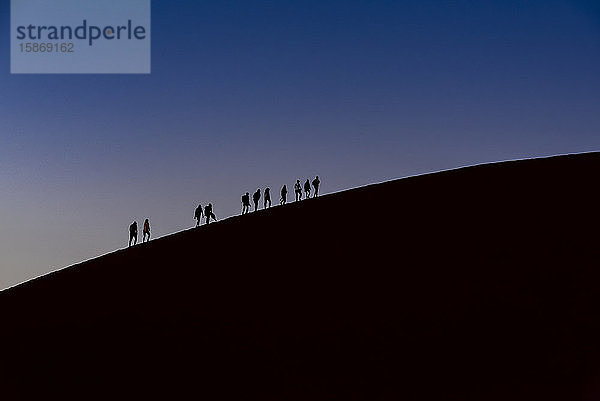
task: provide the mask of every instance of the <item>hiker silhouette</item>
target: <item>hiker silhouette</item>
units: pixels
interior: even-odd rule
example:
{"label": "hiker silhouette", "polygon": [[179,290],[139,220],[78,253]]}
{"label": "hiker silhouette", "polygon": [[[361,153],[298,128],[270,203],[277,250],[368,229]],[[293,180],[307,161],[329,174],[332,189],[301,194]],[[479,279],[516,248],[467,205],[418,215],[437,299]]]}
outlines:
{"label": "hiker silhouette", "polygon": [[310,198],[311,186],[309,180],[308,178],[304,184],[304,188],[306,200]]}
{"label": "hiker silhouette", "polygon": [[[143,242],[149,241],[150,237],[150,228],[149,219],[145,219],[145,220],[143,228]],[[147,239],[146,241],[146,237],[147,235]]]}
{"label": "hiker silhouette", "polygon": [[[264,191],[264,201],[263,208],[266,209],[267,207],[270,208],[271,206],[271,200],[270,189],[268,186]],[[268,202],[268,206],[267,205]]]}
{"label": "hiker silhouette", "polygon": [[197,228],[200,224],[203,213],[203,209],[200,203],[196,209],[195,210],[194,217],[197,221],[196,226]]}
{"label": "hiker silhouette", "polygon": [[320,181],[318,176],[316,176],[316,177],[312,182],[312,184],[315,190],[313,197],[317,197],[319,189]]}
{"label": "hiker silhouette", "polygon": [[302,190],[301,185],[299,180],[297,180],[294,186],[295,194],[296,198],[294,199],[297,201],[301,200],[302,196]]}
{"label": "hiker silhouette", "polygon": [[242,196],[241,201],[242,199],[242,215],[248,213],[250,205],[250,200],[249,193],[247,192]]}
{"label": "hiker silhouette", "polygon": [[215,222],[217,220],[215,215],[213,212],[212,205],[210,202],[204,209],[204,213],[206,220],[206,222],[207,226],[210,222],[211,217]]}
{"label": "hiker silhouette", "polygon": [[261,195],[261,191],[260,188],[253,194],[254,210],[254,211],[258,210],[258,206]]}
{"label": "hiker silhouette", "polygon": [[287,200],[287,189],[286,185],[283,185],[281,192],[280,205],[286,204]]}
{"label": "hiker silhouette", "polygon": [[130,236],[129,241],[129,246],[130,248],[132,244],[131,243],[133,239],[134,243],[134,246],[137,242],[137,222],[135,221],[133,221],[129,228],[129,232]]}

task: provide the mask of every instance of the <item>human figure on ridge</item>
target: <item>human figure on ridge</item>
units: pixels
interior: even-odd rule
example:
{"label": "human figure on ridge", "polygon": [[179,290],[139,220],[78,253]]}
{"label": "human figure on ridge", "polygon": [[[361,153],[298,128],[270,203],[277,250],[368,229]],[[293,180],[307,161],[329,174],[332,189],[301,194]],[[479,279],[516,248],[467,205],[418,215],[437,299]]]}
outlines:
{"label": "human figure on ridge", "polygon": [[195,211],[194,217],[197,221],[196,226],[197,228],[200,224],[203,213],[203,209],[201,205],[202,204],[199,204]]}
{"label": "human figure on ridge", "polygon": [[150,230],[149,219],[145,219],[144,225],[143,228],[143,242],[146,242],[146,235],[147,237],[147,241],[149,241],[150,237]]}
{"label": "human figure on ridge", "polygon": [[316,177],[312,182],[312,184],[315,190],[313,197],[317,197],[318,196],[319,184],[320,186],[320,181],[318,176],[316,176]]}
{"label": "human figure on ridge", "polygon": [[137,222],[135,221],[133,221],[129,228],[129,232],[130,236],[129,241],[129,248],[132,244],[132,239],[134,242],[134,246],[137,242]]}
{"label": "human figure on ridge", "polygon": [[242,196],[241,201],[242,199],[242,215],[248,213],[250,205],[250,200],[249,193],[247,192]]}
{"label": "human figure on ridge", "polygon": [[304,184],[304,188],[306,200],[310,198],[311,186],[309,180],[308,178]]}
{"label": "human figure on ridge", "polygon": [[254,212],[258,210],[258,206],[261,195],[261,192],[260,187],[253,195],[254,208]]}
{"label": "human figure on ridge", "polygon": [[[271,207],[271,200],[270,189],[268,186],[264,191],[264,201],[263,208],[266,209]],[[268,207],[267,205],[268,203]]]}
{"label": "human figure on ridge", "polygon": [[204,209],[204,213],[206,220],[206,222],[207,226],[210,222],[210,220],[212,217],[215,222],[217,220],[215,215],[213,212],[212,205],[210,202]]}
{"label": "human figure on ridge", "polygon": [[298,179],[294,185],[295,195],[296,196],[295,200],[297,201],[301,200],[302,196],[302,190],[301,185],[299,180]]}
{"label": "human figure on ridge", "polygon": [[287,188],[285,184],[284,184],[281,190],[280,206],[281,205],[286,204],[287,200]]}

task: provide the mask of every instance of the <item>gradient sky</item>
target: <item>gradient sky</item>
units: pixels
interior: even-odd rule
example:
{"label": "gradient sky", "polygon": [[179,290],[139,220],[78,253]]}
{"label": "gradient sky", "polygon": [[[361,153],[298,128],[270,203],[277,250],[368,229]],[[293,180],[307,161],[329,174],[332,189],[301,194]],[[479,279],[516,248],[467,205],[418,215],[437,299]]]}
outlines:
{"label": "gradient sky", "polygon": [[[152,74],[144,75],[11,75],[9,53],[10,1],[0,0],[0,181],[0,288],[126,246],[130,221],[150,218],[154,237],[192,227],[194,206],[211,202],[219,219],[240,213],[240,194],[270,185],[276,200],[281,185],[320,175],[324,193],[410,175],[484,162],[600,149],[600,4],[596,1],[426,1],[217,1],[152,1]],[[378,216],[375,199],[372,215]]]}

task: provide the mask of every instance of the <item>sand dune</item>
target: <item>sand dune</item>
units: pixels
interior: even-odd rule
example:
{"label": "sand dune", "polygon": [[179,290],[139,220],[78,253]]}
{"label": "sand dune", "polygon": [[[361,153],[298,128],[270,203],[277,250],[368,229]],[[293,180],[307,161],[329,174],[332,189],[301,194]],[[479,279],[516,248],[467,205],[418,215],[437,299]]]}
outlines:
{"label": "sand dune", "polygon": [[41,399],[52,396],[79,399],[111,397],[228,400],[389,400],[575,400],[600,398],[600,152],[482,165],[372,185],[236,217],[122,250],[42,277],[0,292],[1,344],[0,391],[14,399]]}

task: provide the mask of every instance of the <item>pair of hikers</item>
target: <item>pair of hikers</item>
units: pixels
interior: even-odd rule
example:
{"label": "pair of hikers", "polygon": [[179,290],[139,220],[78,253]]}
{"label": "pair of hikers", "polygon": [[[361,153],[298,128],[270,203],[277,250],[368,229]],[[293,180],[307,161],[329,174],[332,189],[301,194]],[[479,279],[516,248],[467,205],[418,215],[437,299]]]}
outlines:
{"label": "pair of hikers", "polygon": [[[294,186],[295,193],[296,197],[296,201],[302,200],[302,187],[300,181],[301,180],[297,180]],[[311,189],[311,184],[308,178],[305,182],[303,187],[306,199],[310,199]],[[314,193],[313,197],[317,197],[320,183],[319,177],[317,175],[312,182],[312,186],[314,187]],[[283,190],[282,188],[282,194]],[[287,188],[286,191],[287,194]],[[282,197],[283,198],[283,193]]]}
{"label": "pair of hikers", "polygon": [[200,225],[203,214],[206,219],[206,224],[209,224],[211,217],[214,221],[218,220],[213,212],[211,203],[210,203],[203,208],[205,209],[203,209],[201,204],[199,204],[195,211],[194,217],[197,221],[196,226],[197,227]]}
{"label": "pair of hikers", "polygon": [[[248,191],[241,197],[242,205],[242,215],[248,213],[250,208],[250,197]],[[270,192],[270,188],[268,187],[264,190],[264,194],[263,209],[270,208],[272,204]],[[252,199],[254,204],[254,211],[258,210],[258,207],[261,196],[261,192],[260,187],[253,195]]]}
{"label": "pair of hikers", "polygon": [[[138,231],[137,226],[137,222],[133,221],[129,228],[129,248],[132,244],[132,240],[134,246],[137,242],[137,235]],[[144,225],[143,228],[143,242],[149,241],[150,237],[150,230],[149,219],[145,219]]]}

